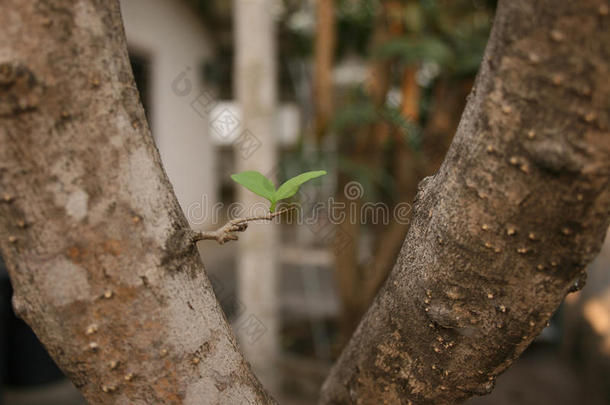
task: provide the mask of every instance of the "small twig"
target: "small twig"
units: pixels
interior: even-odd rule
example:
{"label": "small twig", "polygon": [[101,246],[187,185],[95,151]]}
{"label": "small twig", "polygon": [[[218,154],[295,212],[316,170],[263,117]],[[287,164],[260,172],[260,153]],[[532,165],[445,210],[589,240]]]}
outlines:
{"label": "small twig", "polygon": [[297,207],[292,207],[264,215],[242,218],[237,218],[230,221],[220,228],[214,231],[203,231],[194,233],[192,237],[192,244],[202,240],[216,240],[220,245],[232,240],[238,240],[238,236],[235,232],[242,232],[246,230],[249,222],[260,220],[265,220],[269,221],[282,214],[291,211]]}

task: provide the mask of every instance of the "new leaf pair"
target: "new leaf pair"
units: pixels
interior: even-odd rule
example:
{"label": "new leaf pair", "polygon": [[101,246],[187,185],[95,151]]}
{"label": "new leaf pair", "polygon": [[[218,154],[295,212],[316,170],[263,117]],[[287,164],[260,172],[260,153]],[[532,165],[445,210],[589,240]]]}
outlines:
{"label": "new leaf pair", "polygon": [[294,196],[298,191],[301,185],[310,180],[326,175],[326,171],[312,171],[301,174],[288,180],[277,189],[272,181],[257,171],[246,171],[230,176],[234,181],[256,194],[270,201],[271,205],[270,210],[271,213],[275,212],[277,202]]}

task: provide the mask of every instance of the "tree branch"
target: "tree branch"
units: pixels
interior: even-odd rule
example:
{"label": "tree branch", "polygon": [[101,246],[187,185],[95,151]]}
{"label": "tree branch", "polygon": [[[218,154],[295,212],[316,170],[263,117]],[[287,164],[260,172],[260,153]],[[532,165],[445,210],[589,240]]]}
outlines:
{"label": "tree branch", "polygon": [[244,232],[247,228],[249,222],[264,220],[265,221],[270,221],[275,218],[296,208],[297,207],[291,207],[289,208],[283,209],[273,213],[269,213],[265,215],[255,216],[243,218],[237,218],[230,221],[220,228],[214,231],[202,231],[194,233],[191,238],[193,243],[204,240],[216,240],[220,245],[232,240],[238,240],[238,235],[234,232]]}

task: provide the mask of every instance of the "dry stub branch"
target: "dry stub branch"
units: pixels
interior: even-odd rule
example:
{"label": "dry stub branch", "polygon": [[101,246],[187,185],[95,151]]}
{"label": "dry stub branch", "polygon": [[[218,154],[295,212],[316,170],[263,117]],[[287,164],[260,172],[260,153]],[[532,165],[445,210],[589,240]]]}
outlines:
{"label": "dry stub branch", "polygon": [[202,231],[194,233],[191,240],[193,244],[202,240],[216,240],[220,245],[232,240],[238,240],[238,236],[237,232],[243,232],[248,228],[248,223],[261,220],[266,221],[270,221],[279,216],[295,209],[295,207],[291,207],[273,213],[269,213],[265,215],[255,216],[242,218],[238,218],[231,220],[215,231]]}

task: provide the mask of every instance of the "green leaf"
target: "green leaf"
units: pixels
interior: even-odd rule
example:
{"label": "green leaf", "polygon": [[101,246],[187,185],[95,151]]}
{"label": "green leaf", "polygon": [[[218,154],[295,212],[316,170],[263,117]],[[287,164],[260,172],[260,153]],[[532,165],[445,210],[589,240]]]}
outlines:
{"label": "green leaf", "polygon": [[257,171],[247,171],[240,173],[231,175],[231,178],[236,182],[256,194],[267,199],[272,203],[275,202],[275,195],[276,191],[273,182]]}
{"label": "green leaf", "polygon": [[290,179],[281,185],[278,189],[275,194],[275,201],[279,201],[283,199],[289,198],[297,193],[301,185],[308,181],[322,176],[327,174],[326,171],[311,171],[299,175]]}
{"label": "green leaf", "polygon": [[272,181],[257,171],[247,171],[237,174],[231,175],[231,178],[236,182],[256,194],[269,200],[271,204],[270,208],[270,212],[274,212],[278,201],[284,199],[291,197],[297,193],[301,185],[310,180],[321,176],[326,175],[326,171],[317,171],[307,172],[286,181],[277,191]]}

